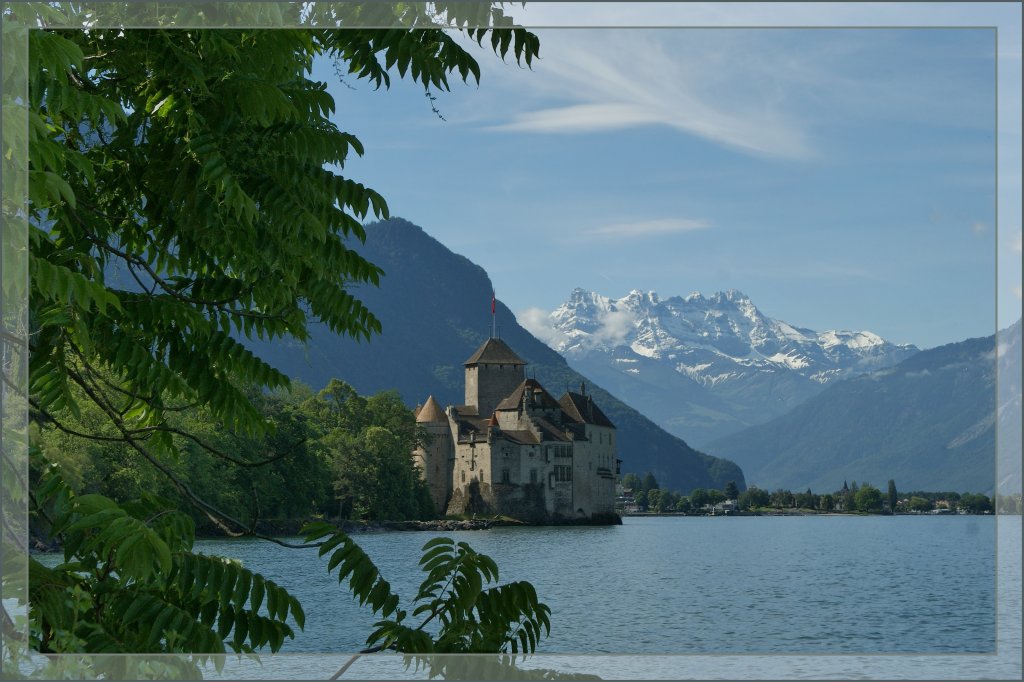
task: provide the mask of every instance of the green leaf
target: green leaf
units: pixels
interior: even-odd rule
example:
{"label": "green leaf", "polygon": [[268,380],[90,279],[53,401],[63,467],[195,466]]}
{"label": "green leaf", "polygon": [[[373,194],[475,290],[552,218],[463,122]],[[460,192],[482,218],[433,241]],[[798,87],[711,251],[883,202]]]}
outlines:
{"label": "green leaf", "polygon": [[263,578],[259,576],[254,576],[250,598],[250,608],[254,614],[258,612],[263,602],[265,591],[265,586]]}

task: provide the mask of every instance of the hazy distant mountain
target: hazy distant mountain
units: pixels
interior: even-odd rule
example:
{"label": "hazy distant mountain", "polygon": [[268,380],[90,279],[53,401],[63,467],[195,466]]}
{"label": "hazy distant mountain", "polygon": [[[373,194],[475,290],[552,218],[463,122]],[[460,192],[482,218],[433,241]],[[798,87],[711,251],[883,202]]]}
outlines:
{"label": "hazy distant mountain", "polygon": [[[921,352],[891,368],[841,381],[779,418],[709,444],[708,451],[733,459],[744,469],[749,483],[763,488],[826,491],[840,488],[844,480],[867,481],[882,488],[889,478],[895,479],[899,490],[942,490],[992,492],[995,479],[996,370],[995,336],[959,342]],[[1008,429],[1016,428],[1016,486],[1020,487],[1020,321],[999,335],[1002,346],[1000,376],[1016,376],[1016,386],[1000,387],[999,417]]]}
{"label": "hazy distant mountain", "polygon": [[1022,365],[1021,320],[997,334],[997,465],[997,491],[1002,494],[1020,493],[1022,484]]}
{"label": "hazy distant mountain", "polygon": [[[464,400],[462,363],[490,336],[492,284],[483,268],[452,252],[410,222],[394,219],[367,226],[367,244],[357,247],[364,256],[387,272],[379,288],[363,287],[355,292],[381,320],[384,334],[362,343],[335,336],[321,325],[313,325],[309,347],[296,343],[251,344],[254,350],[282,371],[319,389],[332,377],[342,378],[363,393],[396,388],[409,407],[422,402],[431,394],[442,404],[461,404]],[[619,454],[624,472],[652,471],[661,485],[687,492],[696,487],[720,488],[731,479],[743,488],[743,474],[733,463],[703,455],[669,433],[568,366],[563,358],[520,326],[512,313],[499,302],[496,315],[500,336],[529,364],[526,370],[556,396],[586,380],[587,389],[618,429]]]}
{"label": "hazy distant mountain", "polygon": [[693,443],[703,443],[780,416],[839,379],[892,365],[918,352],[914,346],[891,344],[871,332],[831,331],[816,332],[764,316],[746,295],[734,290],[705,297],[698,293],[662,299],[654,292],[645,293],[635,290],[619,300],[575,288],[566,302],[543,319],[524,317],[523,323],[567,359],[573,368],[591,377],[671,432]]}

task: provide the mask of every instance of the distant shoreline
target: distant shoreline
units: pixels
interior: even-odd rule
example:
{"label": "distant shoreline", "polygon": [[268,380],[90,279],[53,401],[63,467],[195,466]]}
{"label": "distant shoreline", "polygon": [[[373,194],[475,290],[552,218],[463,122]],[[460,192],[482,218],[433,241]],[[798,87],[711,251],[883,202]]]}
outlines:
{"label": "distant shoreline", "polygon": [[[621,517],[740,517],[763,516],[825,516],[848,517],[888,516],[996,516],[994,512],[971,513],[967,514],[953,513],[913,512],[899,512],[895,514],[889,514],[857,512],[816,511],[814,510],[778,510],[774,511],[740,511],[716,514],[699,514],[680,512],[620,512]],[[1020,514],[998,514],[1004,516],[1011,515],[1020,516]]]}

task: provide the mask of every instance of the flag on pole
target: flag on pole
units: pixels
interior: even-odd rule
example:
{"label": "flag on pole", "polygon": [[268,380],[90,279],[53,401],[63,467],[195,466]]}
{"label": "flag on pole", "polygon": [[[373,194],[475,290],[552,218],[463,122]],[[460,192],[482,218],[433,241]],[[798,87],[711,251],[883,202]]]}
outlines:
{"label": "flag on pole", "polygon": [[492,291],[491,311],[493,316],[496,312],[496,300],[494,292]]}

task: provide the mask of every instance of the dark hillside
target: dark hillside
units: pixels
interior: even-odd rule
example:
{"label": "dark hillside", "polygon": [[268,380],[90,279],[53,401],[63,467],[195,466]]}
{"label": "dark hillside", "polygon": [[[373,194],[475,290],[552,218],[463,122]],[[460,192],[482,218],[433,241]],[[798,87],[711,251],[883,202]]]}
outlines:
{"label": "dark hillside", "polygon": [[[363,287],[355,292],[381,320],[384,333],[367,343],[337,337],[321,326],[311,328],[312,341],[305,347],[296,343],[251,344],[254,350],[282,371],[319,389],[332,377],[342,378],[363,393],[396,388],[409,406],[424,402],[430,393],[442,404],[463,403],[463,362],[490,336],[490,305],[492,286],[486,272],[479,266],[454,253],[413,224],[397,218],[367,226],[367,243],[358,250],[385,271],[380,288]],[[652,471],[663,486],[687,492],[699,486],[719,489],[732,479],[743,489],[743,474],[735,464],[699,453],[567,366],[563,358],[517,324],[514,314],[498,301],[497,310],[498,333],[529,365],[526,370],[557,396],[585,381],[596,401],[618,428],[619,455],[624,471]]]}

